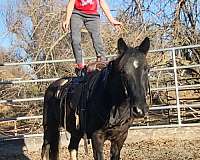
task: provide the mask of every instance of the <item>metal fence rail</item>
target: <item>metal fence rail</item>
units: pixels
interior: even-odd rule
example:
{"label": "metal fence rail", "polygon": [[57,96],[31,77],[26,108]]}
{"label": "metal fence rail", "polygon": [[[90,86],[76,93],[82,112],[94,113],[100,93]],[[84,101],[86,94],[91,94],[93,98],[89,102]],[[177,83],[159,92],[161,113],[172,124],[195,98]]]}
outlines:
{"label": "metal fence rail", "polygon": [[[43,118],[42,115],[37,115],[39,116],[27,116],[12,118],[4,118],[0,119],[0,123],[10,122],[17,121],[26,120],[35,119],[39,119]],[[157,105],[152,105],[152,107],[148,109],[151,111],[156,110],[172,109],[177,109],[177,106],[175,105],[159,106]],[[187,105],[189,104],[185,105],[187,104],[180,104],[180,108],[191,108],[189,107],[196,108],[200,108],[200,103],[195,103],[197,104],[193,104]]]}
{"label": "metal fence rail", "polygon": [[[194,85],[189,85],[177,86],[177,87],[175,86],[167,87],[151,88],[151,91],[157,91],[161,90],[160,91],[166,90],[170,91],[168,90],[176,90],[176,88],[180,89],[178,90],[185,89],[200,88],[200,84],[196,84]],[[33,98],[28,98],[18,99],[14,99],[0,100],[0,104],[5,103],[10,103],[23,102],[38,101],[40,101],[44,99],[43,97],[35,97]]]}
{"label": "metal fence rail", "polygon": [[49,78],[47,79],[41,79],[27,80],[17,80],[11,81],[13,80],[2,80],[0,81],[0,85],[3,84],[16,84],[27,83],[31,83],[46,82],[54,81],[60,78]]}
{"label": "metal fence rail", "polygon": [[[176,57],[176,51],[179,50],[185,49],[200,48],[200,45],[189,45],[191,46],[186,46],[169,48],[153,50],[149,51],[149,53],[162,52],[166,51],[170,51],[170,53],[169,53],[172,57],[173,66],[172,67],[154,68],[151,69],[151,72],[164,71],[172,70],[173,71],[174,81],[175,82],[174,86],[164,87],[151,88],[151,91],[171,90],[175,90],[176,96],[176,105],[162,106],[156,106],[154,105],[149,109],[152,110],[175,109],[177,109],[178,124],[169,125],[147,126],[139,126],[131,127],[131,129],[149,128],[153,128],[174,127],[195,126],[200,126],[200,123],[190,124],[182,124],[181,117],[181,108],[186,108],[193,107],[200,108],[200,103],[190,104],[184,105],[186,104],[180,104],[180,102],[179,91],[183,89],[193,89],[200,88],[200,84],[186,85],[179,85],[178,83],[178,79],[177,70],[181,69],[196,68],[200,67],[200,64],[191,65],[183,66],[177,66]],[[42,61],[28,62],[6,63],[1,63],[0,66],[6,66],[27,65],[44,64],[51,63],[72,62],[75,60],[73,59],[67,59],[63,60],[52,60]],[[59,79],[57,78],[46,78],[48,79],[44,79],[22,80],[18,80],[12,81],[4,80],[0,81],[0,85],[7,84],[12,84],[31,83],[35,83],[48,82],[53,81]],[[0,100],[0,104],[3,103],[8,103],[25,102],[38,101],[42,101],[44,97],[34,97],[32,98],[16,99]],[[21,117],[4,119],[0,119],[0,124],[6,122],[15,122],[23,120],[36,119],[41,119],[42,117],[40,114],[39,116]],[[96,57],[87,57],[86,60],[94,59]],[[109,58],[115,57],[117,55],[110,55]]]}

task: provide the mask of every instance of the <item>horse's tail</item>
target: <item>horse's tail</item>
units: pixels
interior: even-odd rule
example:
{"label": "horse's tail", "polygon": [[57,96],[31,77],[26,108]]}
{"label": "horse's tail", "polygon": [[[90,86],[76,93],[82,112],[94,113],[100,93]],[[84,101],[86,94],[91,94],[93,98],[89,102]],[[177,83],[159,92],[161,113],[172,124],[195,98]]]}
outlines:
{"label": "horse's tail", "polygon": [[59,116],[60,112],[59,107],[59,100],[55,95],[55,94],[57,91],[58,86],[54,85],[57,81],[50,85],[49,87],[45,93],[44,99],[43,118],[43,123],[44,133],[42,149],[41,156],[42,160],[44,159],[49,160],[55,160],[59,159],[59,139],[60,135],[59,131],[60,121]]}

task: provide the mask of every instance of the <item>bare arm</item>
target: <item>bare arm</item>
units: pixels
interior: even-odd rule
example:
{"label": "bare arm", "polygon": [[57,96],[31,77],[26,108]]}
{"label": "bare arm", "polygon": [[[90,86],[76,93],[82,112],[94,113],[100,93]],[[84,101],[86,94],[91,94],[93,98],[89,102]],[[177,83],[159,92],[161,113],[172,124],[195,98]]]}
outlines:
{"label": "bare arm", "polygon": [[122,23],[114,19],[111,14],[110,10],[105,0],[99,0],[99,3],[104,13],[112,25],[117,26],[122,25]]}
{"label": "bare arm", "polygon": [[63,26],[62,24],[64,31],[67,31],[68,29],[68,25],[69,27],[70,20],[72,13],[72,12],[74,8],[75,0],[69,0],[66,10],[66,17],[64,21],[63,22]]}

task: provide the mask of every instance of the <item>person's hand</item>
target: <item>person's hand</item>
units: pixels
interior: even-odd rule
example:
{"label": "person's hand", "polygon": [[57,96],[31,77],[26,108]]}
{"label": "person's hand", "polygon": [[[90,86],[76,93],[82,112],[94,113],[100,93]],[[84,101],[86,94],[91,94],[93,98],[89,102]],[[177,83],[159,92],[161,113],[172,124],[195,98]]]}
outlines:
{"label": "person's hand", "polygon": [[62,27],[65,32],[69,31],[68,30],[69,22],[66,20],[64,20],[62,24]]}
{"label": "person's hand", "polygon": [[123,23],[116,20],[112,20],[111,22],[114,27],[118,30],[121,30],[121,28],[123,25]]}

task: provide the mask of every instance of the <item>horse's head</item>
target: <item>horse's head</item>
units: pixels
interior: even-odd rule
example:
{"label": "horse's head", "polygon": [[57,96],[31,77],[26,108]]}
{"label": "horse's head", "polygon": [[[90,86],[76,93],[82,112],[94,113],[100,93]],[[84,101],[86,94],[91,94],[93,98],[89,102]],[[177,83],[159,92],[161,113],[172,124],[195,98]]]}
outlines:
{"label": "horse's head", "polygon": [[122,38],[121,37],[118,41],[118,48],[120,55],[115,64],[116,69],[121,76],[121,79],[125,89],[126,94],[130,103],[129,104],[131,108],[131,114],[135,115],[136,116],[144,116],[148,109],[146,101],[146,96],[148,89],[148,67],[146,59],[147,53],[149,49],[150,45],[150,43],[149,38],[145,38],[142,43],[138,46],[134,48],[132,47],[128,47]]}

